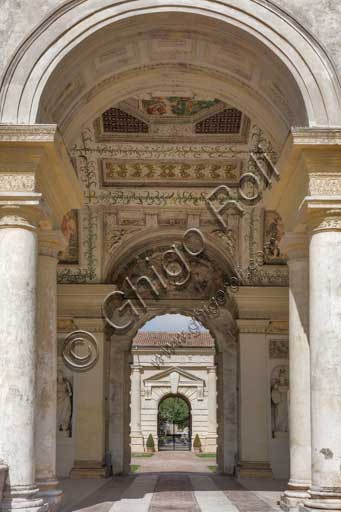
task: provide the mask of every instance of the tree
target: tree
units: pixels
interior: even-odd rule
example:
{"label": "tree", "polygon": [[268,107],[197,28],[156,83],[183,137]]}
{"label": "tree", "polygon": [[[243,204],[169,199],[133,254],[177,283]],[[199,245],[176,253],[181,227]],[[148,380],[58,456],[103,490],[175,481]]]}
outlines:
{"label": "tree", "polygon": [[154,451],[155,447],[154,440],[152,434],[150,433],[147,439],[147,443],[146,444],[147,448]]}
{"label": "tree", "polygon": [[185,400],[179,397],[169,397],[164,400],[160,403],[159,411],[160,419],[167,422],[176,424],[180,429],[184,428],[188,423],[189,412],[189,408]]}

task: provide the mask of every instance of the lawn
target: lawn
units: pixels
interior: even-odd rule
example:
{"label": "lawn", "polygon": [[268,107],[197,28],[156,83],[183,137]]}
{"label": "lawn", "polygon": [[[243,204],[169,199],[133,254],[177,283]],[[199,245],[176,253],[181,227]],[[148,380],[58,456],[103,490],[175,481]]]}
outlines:
{"label": "lawn", "polygon": [[133,452],[132,457],[137,458],[148,458],[154,456],[154,453],[150,452],[146,452],[144,453],[134,453]]}
{"label": "lawn", "polygon": [[216,458],[216,454],[212,453],[200,453],[195,455],[197,455],[197,457],[202,458]]}
{"label": "lawn", "polygon": [[140,467],[140,465],[135,464],[131,464],[133,465],[130,465],[130,473],[134,473],[138,472],[138,471]]}

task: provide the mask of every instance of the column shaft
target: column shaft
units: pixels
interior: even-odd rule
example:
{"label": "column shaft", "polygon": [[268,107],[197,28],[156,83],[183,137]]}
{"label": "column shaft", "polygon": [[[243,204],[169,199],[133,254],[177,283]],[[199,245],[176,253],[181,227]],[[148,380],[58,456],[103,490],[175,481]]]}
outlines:
{"label": "column shaft", "polygon": [[334,216],[331,211],[315,226],[311,236],[310,245],[310,337],[311,359],[311,410],[312,432],[312,483],[310,492],[311,500],[305,502],[305,510],[336,510],[341,511],[341,473],[340,469],[341,447],[341,349],[341,331],[340,327],[341,305],[341,217],[337,211]]}
{"label": "column shaft", "polygon": [[43,510],[43,501],[35,496],[38,490],[35,485],[34,423],[36,394],[35,379],[36,355],[36,284],[37,262],[37,236],[35,227],[26,217],[20,217],[20,212],[0,218],[0,323],[1,327],[0,342],[0,452],[2,460],[10,467],[0,510],[7,511],[19,508],[23,511]]}
{"label": "column shaft", "polygon": [[37,404],[35,442],[36,464],[36,481],[40,491],[40,495],[50,504],[50,510],[56,510],[62,499],[62,491],[57,489],[56,470],[56,420],[57,398],[57,335],[56,331],[57,313],[57,287],[56,278],[57,256],[59,246],[58,233],[41,233],[40,239],[38,265],[38,281],[37,350]]}
{"label": "column shaft", "polygon": [[289,268],[289,367],[290,387],[289,428],[290,450],[290,478],[287,490],[281,498],[281,506],[284,511],[294,508],[304,499],[309,497],[308,491],[311,480],[311,435],[310,412],[310,359],[309,336],[309,277],[308,244],[307,236],[302,234],[287,234],[285,237],[283,250],[288,254],[289,258],[288,264]]}

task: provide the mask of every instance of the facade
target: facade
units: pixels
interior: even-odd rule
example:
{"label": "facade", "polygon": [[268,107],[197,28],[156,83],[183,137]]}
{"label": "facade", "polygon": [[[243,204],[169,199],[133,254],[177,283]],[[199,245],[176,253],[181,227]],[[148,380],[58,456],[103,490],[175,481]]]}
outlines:
{"label": "facade", "polygon": [[180,313],[203,322],[215,343],[216,402],[208,400],[214,422],[207,429],[217,447],[218,468],[221,474],[263,477],[288,477],[288,487],[281,499],[282,510],[341,510],[340,286],[341,202],[341,93],[340,8],[338,2],[282,0],[164,1],[29,0],[1,6],[0,122],[0,510],[43,511],[45,502],[56,509],[62,497],[56,476],[95,477],[128,473],[132,445],[143,446],[145,434],[133,403],[141,402],[142,383],[133,341],[146,321],[167,313]]}
{"label": "facade", "polygon": [[[198,333],[198,335],[187,335],[184,344],[172,349],[164,357],[164,363],[155,359],[155,355],[159,354],[161,349],[171,344],[175,337],[175,333],[159,332],[141,332],[133,339],[132,350],[133,360],[131,394],[132,398],[131,407],[131,414],[135,424],[131,423],[131,451],[137,453],[146,451],[148,435],[152,434],[157,450],[159,445],[160,422],[158,416],[160,403],[168,396],[178,396],[184,398],[188,402],[190,414],[188,429],[190,437],[190,445],[192,446],[197,433],[200,439],[203,453],[215,453],[216,449],[217,428],[216,423],[216,375],[214,339],[207,333]],[[136,395],[136,403],[132,400]]]}

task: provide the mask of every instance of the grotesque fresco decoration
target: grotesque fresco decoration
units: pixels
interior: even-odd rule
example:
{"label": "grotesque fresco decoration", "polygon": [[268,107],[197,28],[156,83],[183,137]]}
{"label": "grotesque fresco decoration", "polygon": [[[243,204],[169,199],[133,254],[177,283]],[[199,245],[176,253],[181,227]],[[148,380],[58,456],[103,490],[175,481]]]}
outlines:
{"label": "grotesque fresco decoration", "polygon": [[265,263],[270,264],[282,264],[286,262],[286,257],[283,253],[282,255],[279,245],[282,238],[284,234],[284,226],[281,218],[277,212],[272,211],[268,211],[265,213],[264,228],[264,247]]}
{"label": "grotesque fresco decoration", "polygon": [[[231,212],[228,213],[228,229],[223,230],[207,206],[207,195],[220,184],[229,187],[232,199],[240,202],[239,191],[241,176],[245,173],[257,173],[257,168],[249,153],[261,157],[265,151],[274,163],[277,155],[268,136],[244,114],[220,101],[193,95],[174,96],[155,94],[145,94],[137,98],[128,98],[107,111],[107,122],[115,122],[115,129],[122,130],[122,111],[117,118],[117,110],[125,108],[130,114],[148,123],[149,132],[132,134],[133,127],[129,125],[124,133],[104,133],[100,131],[101,119],[83,129],[81,137],[70,150],[84,191],[85,206],[82,210],[82,221],[77,233],[77,213],[69,212],[63,220],[63,232],[68,242],[68,248],[61,253],[58,274],[59,283],[102,282],[109,279],[121,283],[130,271],[137,279],[141,274],[135,261],[129,270],[125,268],[122,276],[108,276],[112,271],[109,263],[118,250],[122,252],[126,243],[131,243],[136,235],[151,234],[167,226],[185,230],[187,226],[197,226],[219,247],[220,251],[247,270],[242,284],[287,286],[287,270],[284,266],[285,260],[279,249],[283,228],[280,218],[275,212],[264,212],[262,204],[242,205],[243,216],[238,208],[238,223],[234,225]],[[185,290],[173,289],[172,294],[195,293],[207,297],[212,279],[209,261],[193,261],[192,272],[200,272],[200,279],[191,279]],[[179,136],[171,130],[162,140],[154,126],[167,128],[189,126],[191,135]],[[231,128],[241,120],[248,119],[247,129],[236,135]],[[265,252],[261,264],[251,267],[249,263],[257,252]],[[204,128],[209,135],[196,133],[195,126],[203,121],[207,122]],[[146,109],[162,108],[165,114],[148,113]],[[123,212],[135,215],[134,219],[122,219]],[[254,192],[252,182],[247,181],[242,190],[246,196],[248,183]],[[153,254],[153,258],[159,259],[161,255]],[[222,135],[221,122],[225,127]],[[147,296],[152,292],[146,288]],[[116,117],[108,116],[114,112]]]}
{"label": "grotesque fresco decoration", "polygon": [[288,400],[289,380],[288,367],[284,365],[274,367],[271,377],[271,398],[272,420],[272,427],[273,437],[278,437],[288,432]]}
{"label": "grotesque fresco decoration", "polygon": [[222,183],[232,184],[236,184],[239,179],[241,171],[241,161],[236,159],[234,160],[227,160],[223,163],[213,163],[205,161],[170,162],[146,161],[127,162],[120,160],[102,159],[102,186],[107,187],[111,187],[116,185],[129,183],[133,184],[146,185],[156,184],[159,186],[169,186],[170,182],[180,186],[187,186],[194,187],[193,180],[196,180],[195,186],[202,184],[209,184],[214,180],[218,180]]}
{"label": "grotesque fresco decoration", "polygon": [[201,111],[211,107],[220,103],[219,99],[198,99],[194,97],[181,97],[177,96],[163,97],[154,97],[152,95],[150,99],[143,99],[139,101],[142,108],[148,115],[159,116],[189,116],[194,115]]}
{"label": "grotesque fresco decoration", "polygon": [[67,243],[66,249],[59,253],[59,263],[66,264],[77,264],[79,257],[78,224],[78,218],[77,211],[73,210],[65,215],[63,219],[61,229]]}
{"label": "grotesque fresco decoration", "polygon": [[287,359],[289,356],[289,345],[288,340],[280,339],[271,339],[270,342],[269,349],[269,353],[270,359]]}

